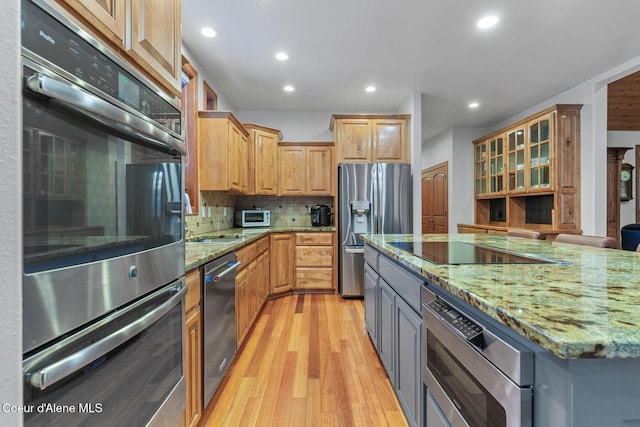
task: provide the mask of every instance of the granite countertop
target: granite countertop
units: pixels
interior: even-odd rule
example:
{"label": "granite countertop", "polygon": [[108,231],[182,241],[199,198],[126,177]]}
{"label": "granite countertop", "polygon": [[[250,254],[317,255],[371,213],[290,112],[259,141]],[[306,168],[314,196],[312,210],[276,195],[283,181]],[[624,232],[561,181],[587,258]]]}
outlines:
{"label": "granite countertop", "polygon": [[[640,253],[620,250],[595,248],[570,244],[485,234],[451,234],[447,235],[367,235],[362,237],[367,243],[411,270],[426,278],[561,358],[640,358]],[[547,264],[488,264],[442,265],[431,263],[391,245],[391,241],[456,241],[472,243],[560,262]]]}
{"label": "granite countertop", "polygon": [[[187,238],[185,246],[185,269],[188,271],[248,244],[272,233],[285,232],[331,232],[335,231],[335,227],[331,226],[311,226],[309,227],[279,227],[257,228],[234,228],[216,231],[205,234]],[[212,238],[213,242],[202,243],[192,241],[205,238]]]}

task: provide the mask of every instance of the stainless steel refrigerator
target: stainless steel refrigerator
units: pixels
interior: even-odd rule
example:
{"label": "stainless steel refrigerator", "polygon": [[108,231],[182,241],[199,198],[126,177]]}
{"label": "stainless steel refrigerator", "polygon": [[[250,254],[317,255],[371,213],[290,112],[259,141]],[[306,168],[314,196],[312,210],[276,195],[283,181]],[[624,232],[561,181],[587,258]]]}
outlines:
{"label": "stainless steel refrigerator", "polygon": [[338,225],[340,246],[339,251],[339,292],[344,297],[359,297],[364,295],[364,243],[360,235],[369,233],[378,234],[405,234],[412,233],[411,192],[411,165],[395,163],[350,163],[338,165],[338,208],[339,212]]}

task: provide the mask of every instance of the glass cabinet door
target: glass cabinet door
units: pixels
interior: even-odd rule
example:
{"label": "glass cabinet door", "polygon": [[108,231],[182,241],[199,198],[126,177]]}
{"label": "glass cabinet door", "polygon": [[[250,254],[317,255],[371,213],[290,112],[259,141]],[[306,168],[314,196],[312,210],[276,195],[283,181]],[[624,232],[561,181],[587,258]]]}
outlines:
{"label": "glass cabinet door", "polygon": [[529,133],[530,137],[529,144],[530,189],[545,188],[549,188],[550,184],[550,160],[549,156],[550,138],[550,118],[546,116],[539,120],[529,124]]}
{"label": "glass cabinet door", "polygon": [[501,136],[489,141],[489,152],[490,174],[489,176],[490,186],[489,192],[494,193],[502,193],[504,190],[504,144],[503,137]]}
{"label": "glass cabinet door", "polygon": [[475,195],[483,195],[487,193],[487,147],[486,143],[480,143],[475,146],[474,169],[475,191]]}
{"label": "glass cabinet door", "polygon": [[508,183],[510,192],[511,191],[525,190],[525,128],[519,128],[509,132],[507,135],[508,147]]}

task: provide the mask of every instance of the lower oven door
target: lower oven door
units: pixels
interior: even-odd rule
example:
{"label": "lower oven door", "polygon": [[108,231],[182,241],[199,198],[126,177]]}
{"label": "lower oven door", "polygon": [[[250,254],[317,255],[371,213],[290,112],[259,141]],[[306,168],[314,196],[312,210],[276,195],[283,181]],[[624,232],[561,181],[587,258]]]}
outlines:
{"label": "lower oven door", "polygon": [[532,388],[518,386],[466,342],[452,331],[427,309],[423,305],[423,315],[425,319],[424,360],[424,382],[452,426],[491,427],[532,426]]}
{"label": "lower oven door", "polygon": [[85,425],[96,426],[111,426],[178,425],[183,413],[186,394],[183,373],[183,302],[186,289],[181,279],[126,307],[48,348],[26,357],[24,361],[24,385],[25,425],[32,426],[50,425],[59,426]]}

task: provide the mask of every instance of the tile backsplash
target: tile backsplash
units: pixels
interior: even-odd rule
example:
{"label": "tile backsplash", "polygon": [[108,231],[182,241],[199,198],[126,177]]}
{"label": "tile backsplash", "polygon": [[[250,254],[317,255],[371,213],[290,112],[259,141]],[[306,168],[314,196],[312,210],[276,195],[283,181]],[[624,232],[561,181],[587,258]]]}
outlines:
{"label": "tile backsplash", "polygon": [[187,215],[185,219],[187,226],[187,239],[192,232],[194,235],[201,235],[233,227],[234,204],[236,196],[224,192],[212,191],[204,191],[200,193],[200,200],[201,204],[198,215]]}
{"label": "tile backsplash", "polygon": [[329,196],[303,197],[252,196],[234,195],[223,192],[212,191],[208,192],[201,192],[201,200],[200,215],[186,215],[187,231],[187,238],[192,234],[196,236],[234,227],[234,211],[244,209],[267,209],[271,211],[271,225],[284,227],[289,226],[299,226],[304,227],[311,226],[310,207],[320,204],[328,205],[333,209],[333,198]]}
{"label": "tile backsplash", "polygon": [[237,196],[235,209],[254,209],[259,208],[271,211],[271,225],[284,227],[289,226],[301,226],[306,227],[311,226],[310,207],[320,204],[329,205],[333,210],[333,198],[330,196],[314,196],[316,197],[303,196],[299,197],[295,196],[280,197],[272,196]]}

